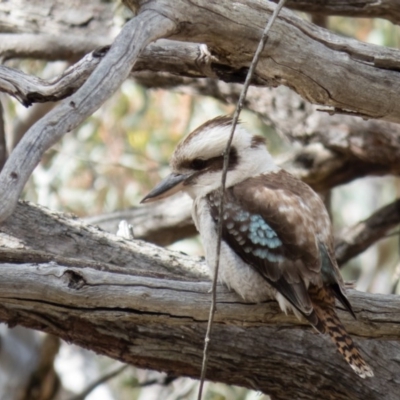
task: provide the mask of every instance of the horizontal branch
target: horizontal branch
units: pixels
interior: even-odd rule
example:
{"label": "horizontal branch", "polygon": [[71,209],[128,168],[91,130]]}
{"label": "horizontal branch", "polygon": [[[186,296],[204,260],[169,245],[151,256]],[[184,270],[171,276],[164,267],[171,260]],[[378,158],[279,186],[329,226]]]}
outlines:
{"label": "horizontal branch", "polygon": [[[204,279],[204,262],[142,242],[125,240],[59,214],[39,209],[42,219],[34,220],[38,210],[21,202],[16,213],[1,227],[0,238],[0,320],[12,326],[17,324],[51,333],[78,345],[140,367],[162,370],[172,375],[199,377],[202,354],[202,344],[208,316],[210,282]],[[350,290],[350,298],[358,320],[339,310],[340,317],[361,348],[376,374],[374,379],[361,380],[348,368],[327,338],[317,334],[306,324],[280,312],[274,301],[257,304],[246,304],[224,287],[219,286],[217,309],[211,344],[208,379],[244,386],[269,393],[275,399],[381,399],[396,400],[400,367],[395,356],[400,349],[400,337],[398,327],[400,320],[400,299],[396,296],[365,294]],[[25,236],[20,238],[11,233],[24,222],[28,223],[25,229]]]}
{"label": "horizontal branch", "polygon": [[[332,0],[317,1],[313,0],[289,0],[287,3],[287,7],[301,11],[326,15],[334,15],[358,17],[381,18],[386,19],[395,24],[400,24],[400,13],[397,0],[382,0],[378,1],[374,0],[348,0],[344,1]],[[273,0],[271,1],[278,2],[277,0]]]}
{"label": "horizontal branch", "polygon": [[[92,1],[75,0],[72,8],[70,3],[59,0],[31,0],[24,2],[22,8],[19,0],[1,2],[0,11],[0,32],[25,33],[58,34],[76,34],[82,37],[88,35],[95,37],[110,37],[113,26],[112,22],[115,11],[115,4],[99,0],[90,0]],[[355,17],[383,18],[398,24],[400,20],[400,15],[397,0],[348,0],[344,1],[330,0],[319,1],[311,0],[289,0],[286,5],[290,8],[301,11],[326,15],[339,15]],[[117,17],[125,16],[119,9]]]}
{"label": "horizontal branch", "polygon": [[[278,19],[257,71],[256,83],[270,86],[287,85],[296,91],[309,102],[327,106],[330,113],[343,112],[368,118],[383,119],[399,123],[400,119],[399,91],[400,81],[398,71],[400,67],[400,53],[393,49],[361,43],[352,39],[340,37],[299,18],[289,11],[285,11]],[[273,6],[267,2],[261,4],[259,9],[250,1],[244,2],[240,10],[231,8],[228,1],[215,4],[207,2],[202,6],[189,5],[186,0],[172,3],[154,0],[144,3],[142,10],[148,8],[162,12],[180,26],[179,34],[174,37],[180,41],[206,43],[213,56],[202,55],[202,59],[208,64],[208,76],[233,81],[242,82],[247,68],[265,22],[265,16],[270,14]],[[172,61],[178,69],[187,69],[185,61],[181,67],[178,59],[168,60],[164,57],[173,72]],[[241,37],[240,41],[229,41],[232,34]],[[328,64],[331,68],[320,68]]]}

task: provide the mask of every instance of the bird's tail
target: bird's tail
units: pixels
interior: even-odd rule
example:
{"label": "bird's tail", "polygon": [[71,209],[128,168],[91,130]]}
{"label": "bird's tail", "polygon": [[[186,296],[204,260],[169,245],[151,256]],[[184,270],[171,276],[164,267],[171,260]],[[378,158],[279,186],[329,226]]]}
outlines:
{"label": "bird's tail", "polygon": [[349,335],[339,319],[334,308],[329,305],[324,306],[319,304],[320,305],[315,305],[314,309],[318,318],[318,323],[316,329],[322,333],[328,333],[330,337],[335,344],[339,352],[354,371],[358,375],[362,378],[373,377],[374,375],[373,371],[363,358]]}

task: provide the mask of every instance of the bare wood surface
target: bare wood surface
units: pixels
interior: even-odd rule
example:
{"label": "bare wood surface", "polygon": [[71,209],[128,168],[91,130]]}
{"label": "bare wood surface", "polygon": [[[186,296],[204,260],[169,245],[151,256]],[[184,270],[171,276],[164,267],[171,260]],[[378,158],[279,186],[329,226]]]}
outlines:
{"label": "bare wood surface", "polygon": [[[16,212],[0,229],[0,265],[2,278],[0,282],[0,319],[12,326],[16,324],[45,331],[86,348],[141,367],[162,370],[174,375],[198,377],[200,369],[203,337],[208,315],[210,282],[205,280],[204,262],[139,241],[128,241],[86,225],[75,219],[21,203]],[[374,295],[351,291],[350,297],[358,319],[354,320],[346,313],[340,311],[340,317],[363,350],[368,361],[375,370],[375,379],[359,380],[346,365],[328,339],[316,334],[306,324],[280,312],[276,303],[272,301],[256,305],[244,303],[235,295],[220,285],[208,375],[208,379],[259,389],[271,394],[274,399],[360,399],[397,399],[400,368],[397,358],[400,347],[400,337],[398,327],[400,320],[400,300],[398,296]]]}
{"label": "bare wood surface", "polygon": [[[400,64],[400,52],[393,49],[370,45],[338,36],[305,21],[288,10],[283,10],[275,23],[257,70],[257,76],[271,86],[283,84],[288,85],[308,101],[366,117],[389,120],[396,122],[400,121],[400,106],[395,105],[400,81],[397,70]],[[231,2],[222,2],[214,3],[198,1],[194,3],[182,0],[171,3],[165,0],[155,0],[148,2],[131,2],[139,6],[139,12],[149,9],[157,9],[173,21],[180,24],[180,31],[171,37],[177,40],[203,42],[208,45],[212,53],[221,62],[242,68],[248,66],[266,20],[274,7],[270,2],[244,1],[239,3],[237,7],[231,7]],[[240,41],[228,40],[233,37],[241,37]]]}

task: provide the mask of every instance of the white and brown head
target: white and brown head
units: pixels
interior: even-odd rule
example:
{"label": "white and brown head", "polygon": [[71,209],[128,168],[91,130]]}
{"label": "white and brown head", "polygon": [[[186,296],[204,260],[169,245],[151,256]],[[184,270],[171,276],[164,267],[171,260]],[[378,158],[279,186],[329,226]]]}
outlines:
{"label": "white and brown head", "polygon": [[[148,202],[158,200],[169,196],[180,191],[186,192],[193,198],[206,195],[221,186],[224,153],[231,130],[232,118],[228,116],[222,116],[208,121],[199,127],[180,142],[174,152],[170,164],[172,173],[151,191],[141,202]],[[246,179],[266,172],[270,172],[278,169],[267,150],[264,137],[252,135],[240,125],[237,125],[230,150],[229,164],[226,183],[227,188]]]}

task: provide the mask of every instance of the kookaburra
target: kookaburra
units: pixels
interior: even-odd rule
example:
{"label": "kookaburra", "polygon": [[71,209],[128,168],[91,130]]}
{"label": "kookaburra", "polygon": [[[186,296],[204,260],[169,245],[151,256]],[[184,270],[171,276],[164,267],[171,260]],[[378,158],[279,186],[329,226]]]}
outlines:
{"label": "kookaburra", "polygon": [[[241,126],[237,126],[230,152],[222,219],[223,228],[220,257],[219,280],[235,291],[245,300],[251,302],[261,302],[272,298],[276,299],[283,311],[292,311],[299,317],[304,316],[320,333],[328,333],[351,368],[362,378],[373,376],[373,371],[364,360],[340,321],[335,310],[335,297],[354,316],[351,306],[344,292],[344,286],[334,254],[330,219],[323,203],[318,195],[307,185],[276,165],[266,147],[264,138],[252,135]],[[215,267],[217,240],[217,226],[219,219],[220,191],[224,152],[230,133],[232,121],[231,117],[218,117],[205,123],[190,134],[177,146],[170,162],[172,173],[150,192],[141,202],[149,202],[167,197],[179,191],[187,192],[193,199],[192,215],[202,241],[208,266],[212,274]]]}

